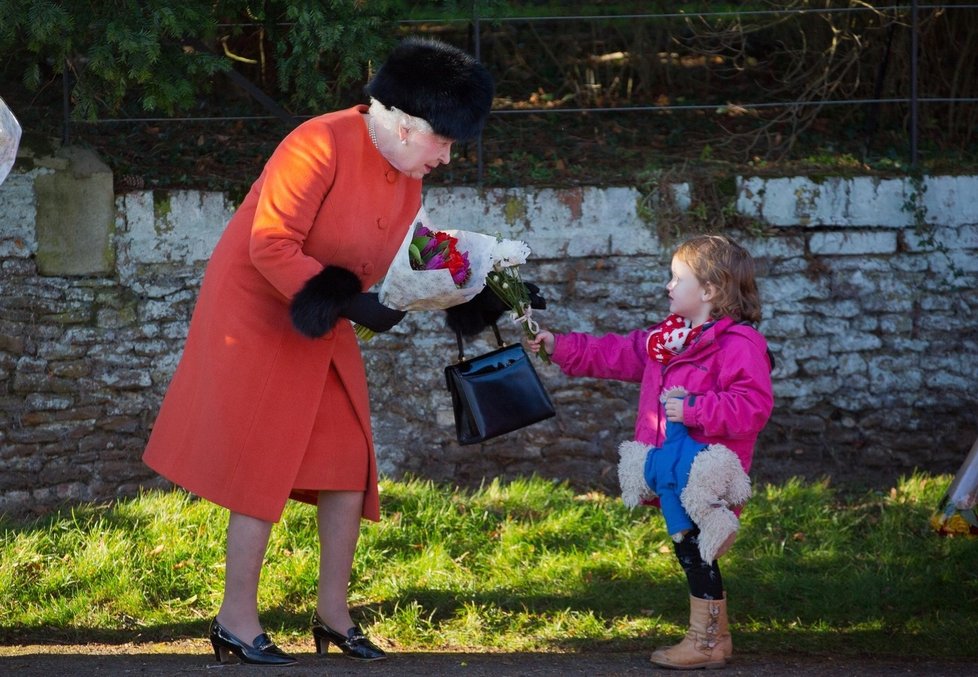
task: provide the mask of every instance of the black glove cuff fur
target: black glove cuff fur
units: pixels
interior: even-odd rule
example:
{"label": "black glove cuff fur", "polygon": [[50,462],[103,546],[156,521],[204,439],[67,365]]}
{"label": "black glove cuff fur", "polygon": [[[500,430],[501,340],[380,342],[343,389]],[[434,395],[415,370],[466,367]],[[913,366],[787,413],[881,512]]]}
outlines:
{"label": "black glove cuff fur", "polygon": [[299,332],[311,338],[319,338],[331,330],[335,325],[342,312],[351,299],[363,290],[359,279],[352,271],[336,266],[327,266],[321,272],[309,279],[293,299],[290,306],[290,313],[293,324]]}

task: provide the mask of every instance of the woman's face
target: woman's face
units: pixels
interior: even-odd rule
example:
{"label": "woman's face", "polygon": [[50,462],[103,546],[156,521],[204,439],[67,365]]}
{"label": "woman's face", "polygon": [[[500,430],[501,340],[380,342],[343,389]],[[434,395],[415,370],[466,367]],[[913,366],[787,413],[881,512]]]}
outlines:
{"label": "woman's face", "polygon": [[395,157],[390,158],[391,164],[403,173],[415,179],[422,179],[435,168],[442,164],[448,164],[451,159],[451,151],[453,140],[436,134],[412,129],[399,128],[400,139],[407,142],[398,143],[394,153]]}

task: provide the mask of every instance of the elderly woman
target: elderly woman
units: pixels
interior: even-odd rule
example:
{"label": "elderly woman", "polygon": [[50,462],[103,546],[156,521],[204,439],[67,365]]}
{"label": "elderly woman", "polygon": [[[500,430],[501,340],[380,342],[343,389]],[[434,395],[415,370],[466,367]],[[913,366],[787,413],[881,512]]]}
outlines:
{"label": "elderly woman", "polygon": [[209,634],[217,658],[222,662],[233,655],[244,663],[286,665],[296,660],[279,649],[261,629],[257,604],[259,578],[272,524],[279,520],[288,498],[316,504],[321,553],[318,597],[312,630],[318,653],[334,644],[347,656],[361,660],[385,659],[385,653],[366,638],[350,616],[347,594],[361,517],[379,521],[377,475],[364,366],[351,321],[380,332],[392,328],[404,315],[378,303],[377,295],[363,292],[383,277],[421,205],[422,177],[449,160],[453,142],[478,135],[492,106],[493,82],[486,69],[468,54],[438,41],[408,39],[396,47],[365,89],[372,103],[319,116],[300,125],[280,143],[226,228],[207,266],[182,357],[165,397],[143,459],[150,467],[182,488],[229,510],[224,597]]}

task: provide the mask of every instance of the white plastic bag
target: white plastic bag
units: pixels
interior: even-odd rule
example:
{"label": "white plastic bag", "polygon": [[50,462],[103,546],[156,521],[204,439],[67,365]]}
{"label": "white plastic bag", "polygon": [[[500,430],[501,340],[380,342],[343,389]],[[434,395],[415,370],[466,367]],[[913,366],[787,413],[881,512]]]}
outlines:
{"label": "white plastic bag", "polygon": [[[400,310],[440,310],[469,301],[485,287],[486,277],[492,267],[491,253],[498,243],[495,237],[469,231],[445,229],[431,224],[422,206],[412,224],[390,267],[379,292],[379,300],[386,306]],[[467,252],[471,274],[462,287],[456,286],[449,270],[415,270],[411,267],[408,249],[418,221],[431,230],[444,232],[458,239],[458,250]]]}
{"label": "white plastic bag", "polygon": [[21,126],[2,98],[0,98],[0,185],[5,180],[15,162],[21,134]]}

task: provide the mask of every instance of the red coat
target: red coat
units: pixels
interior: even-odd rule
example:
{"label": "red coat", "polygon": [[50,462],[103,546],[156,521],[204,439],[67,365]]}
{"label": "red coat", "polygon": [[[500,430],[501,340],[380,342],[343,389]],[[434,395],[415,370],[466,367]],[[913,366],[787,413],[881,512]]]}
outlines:
{"label": "red coat", "polygon": [[[376,464],[372,440],[366,378],[359,346],[350,322],[343,318],[327,336],[311,340],[292,328],[288,304],[306,281],[331,264],[355,271],[366,289],[383,277],[421,204],[421,182],[397,172],[371,144],[362,117],[365,105],[307,120],[282,141],[227,226],[207,266],[184,351],[163,402],[143,458],[152,469],[191,492],[231,510],[269,521],[277,521],[291,492],[319,410],[328,371],[333,364],[352,402],[369,447],[369,466],[363,517],[379,520]],[[342,437],[358,431],[337,431]]]}

